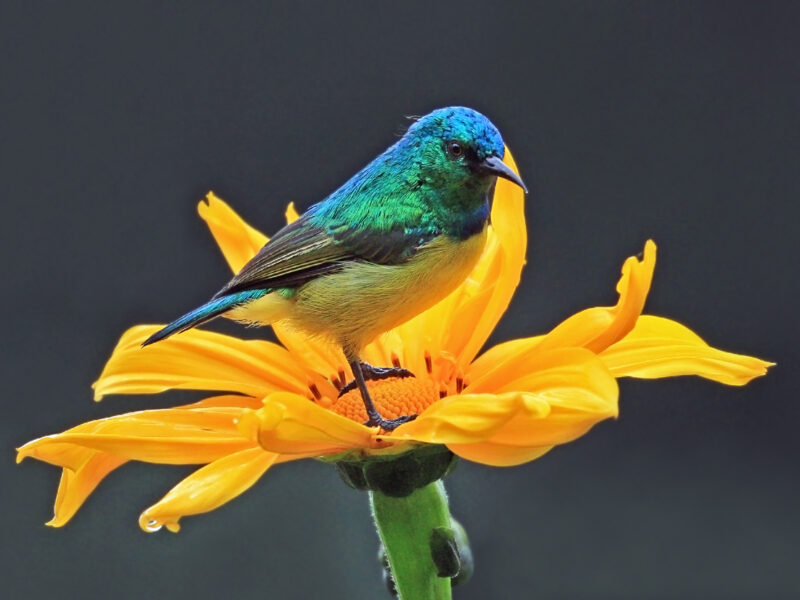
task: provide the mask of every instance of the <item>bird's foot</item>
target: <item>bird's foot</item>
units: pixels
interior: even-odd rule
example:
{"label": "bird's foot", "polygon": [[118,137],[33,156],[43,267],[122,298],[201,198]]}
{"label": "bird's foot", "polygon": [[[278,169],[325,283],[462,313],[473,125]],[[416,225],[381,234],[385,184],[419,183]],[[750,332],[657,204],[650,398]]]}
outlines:
{"label": "bird's foot", "polygon": [[[394,377],[397,378],[414,377],[414,374],[408,370],[400,367],[376,367],[364,362],[360,362],[361,368],[365,381],[375,381]],[[353,379],[339,390],[339,397],[357,388],[357,381]]]}
{"label": "bird's foot", "polygon": [[406,415],[393,419],[384,419],[378,411],[370,396],[366,381],[370,379],[383,379],[391,377],[405,377],[414,376],[411,372],[398,366],[383,368],[374,367],[358,360],[353,360],[349,363],[353,372],[354,381],[341,389],[339,397],[353,389],[359,388],[368,419],[365,425],[371,427],[379,427],[385,431],[391,431],[403,424],[415,419],[417,415]]}
{"label": "bird's foot", "polygon": [[407,369],[399,367],[378,367],[362,362],[361,365],[365,380],[379,380],[394,377],[399,378],[414,377],[414,374]]}
{"label": "bird's foot", "polygon": [[363,424],[369,427],[373,427],[377,426],[386,431],[391,431],[403,424],[412,421],[416,419],[418,415],[407,415],[392,419],[385,419],[376,414],[366,422]]}

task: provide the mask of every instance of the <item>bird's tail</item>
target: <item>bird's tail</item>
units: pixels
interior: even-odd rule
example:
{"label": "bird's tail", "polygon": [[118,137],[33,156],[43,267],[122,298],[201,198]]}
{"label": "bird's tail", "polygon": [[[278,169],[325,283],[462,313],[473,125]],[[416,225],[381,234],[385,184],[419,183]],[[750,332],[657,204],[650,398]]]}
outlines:
{"label": "bird's tail", "polygon": [[209,321],[226,312],[253,300],[260,298],[267,294],[267,290],[258,289],[243,291],[213,299],[199,307],[173,321],[152,335],[143,342],[141,346],[146,346],[164,339],[172,335],[192,328]]}

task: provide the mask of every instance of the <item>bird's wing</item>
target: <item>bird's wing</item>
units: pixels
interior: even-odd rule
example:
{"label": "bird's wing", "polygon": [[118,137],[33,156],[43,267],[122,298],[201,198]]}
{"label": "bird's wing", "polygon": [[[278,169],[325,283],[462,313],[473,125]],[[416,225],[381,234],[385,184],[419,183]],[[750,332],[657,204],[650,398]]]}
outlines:
{"label": "bird's wing", "polygon": [[401,228],[381,232],[367,228],[355,228],[342,224],[335,224],[324,227],[314,225],[307,214],[282,229],[269,241],[215,297],[222,296],[248,289],[290,287],[298,286],[321,275],[337,271],[349,261],[358,260],[382,264],[397,264],[409,259],[421,247],[439,234],[436,230],[416,228]]}

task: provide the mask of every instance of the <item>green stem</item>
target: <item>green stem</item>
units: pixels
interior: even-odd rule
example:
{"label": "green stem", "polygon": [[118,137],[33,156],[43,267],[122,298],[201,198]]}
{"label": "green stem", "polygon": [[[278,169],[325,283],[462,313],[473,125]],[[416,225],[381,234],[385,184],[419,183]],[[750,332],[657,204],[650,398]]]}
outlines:
{"label": "green stem", "polygon": [[376,491],[369,492],[373,516],[388,559],[400,600],[451,600],[451,580],[447,577],[439,577],[431,553],[432,536],[435,528],[451,528],[451,521],[445,489],[441,481],[436,481],[404,497],[391,497]]}

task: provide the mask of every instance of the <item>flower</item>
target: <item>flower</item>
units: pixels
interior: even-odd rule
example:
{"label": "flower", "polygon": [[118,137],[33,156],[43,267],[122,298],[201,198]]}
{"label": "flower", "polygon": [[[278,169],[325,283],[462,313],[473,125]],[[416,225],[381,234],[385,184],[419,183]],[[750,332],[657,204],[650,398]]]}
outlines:
{"label": "flower", "polygon": [[[18,450],[18,461],[30,456],[63,468],[51,526],[63,526],[106,475],[130,459],[158,463],[204,465],[175,486],[164,498],[143,512],[139,524],[149,532],[163,526],[177,532],[180,517],[211,511],[250,488],[272,465],[297,459],[345,454],[349,457],[402,452],[421,444],[443,444],[462,458],[494,466],[516,465],[540,457],[554,446],[571,441],[618,412],[618,376],[651,378],[693,374],[731,385],[742,385],[766,372],[769,362],[712,348],[689,329],[669,319],[642,314],[655,266],[656,245],[648,240],[641,259],[630,257],[623,263],[616,306],[591,308],[573,315],[545,335],[508,341],[477,355],[511,300],[524,264],[526,237],[522,191],[505,180],[498,180],[486,248],[472,273],[448,298],[372,343],[362,357],[373,365],[402,365],[417,376],[368,382],[377,407],[386,418],[418,412],[418,418],[390,432],[362,425],[366,418],[358,391],[338,392],[352,376],[340,351],[277,323],[273,328],[282,345],[258,340],[247,341],[197,328],[141,349],[141,343],[161,325],[138,325],[124,333],[94,387],[96,401],[110,394],[156,393],[170,389],[195,389],[219,393],[200,402],[171,409],[145,410],[93,421],[28,443]],[[268,239],[243,221],[228,205],[210,193],[198,209],[235,273]],[[298,215],[290,204],[286,219],[291,222]],[[516,168],[508,151],[505,162]]]}

